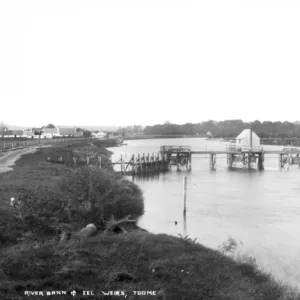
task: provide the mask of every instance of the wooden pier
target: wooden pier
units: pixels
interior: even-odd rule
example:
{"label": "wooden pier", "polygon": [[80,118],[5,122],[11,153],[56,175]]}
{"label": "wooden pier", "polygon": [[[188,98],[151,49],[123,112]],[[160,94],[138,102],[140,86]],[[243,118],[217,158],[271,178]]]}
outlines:
{"label": "wooden pier", "polygon": [[300,168],[300,148],[284,148],[281,150],[269,150],[265,151],[262,146],[254,147],[236,147],[236,145],[229,145],[222,151],[212,151],[208,150],[202,151],[192,151],[190,146],[165,145],[160,147],[160,151],[155,155],[144,154],[132,155],[131,159],[126,163],[121,155],[121,159],[113,164],[121,164],[121,174],[128,175],[148,175],[156,173],[165,172],[171,169],[172,165],[176,166],[177,171],[181,171],[183,168],[190,172],[192,165],[192,155],[209,155],[209,168],[212,170],[216,170],[217,162],[217,155],[227,155],[227,164],[230,169],[238,167],[260,170],[264,170],[264,164],[265,156],[269,154],[278,154],[279,167],[283,168],[286,166],[298,164]]}
{"label": "wooden pier", "polygon": [[111,164],[116,165],[120,165],[121,169],[121,174],[126,175],[149,175],[168,171],[170,166],[169,165],[166,155],[161,155],[160,153],[149,155],[149,152],[146,156],[145,154],[132,155],[130,160],[127,163],[122,156],[117,162]]}

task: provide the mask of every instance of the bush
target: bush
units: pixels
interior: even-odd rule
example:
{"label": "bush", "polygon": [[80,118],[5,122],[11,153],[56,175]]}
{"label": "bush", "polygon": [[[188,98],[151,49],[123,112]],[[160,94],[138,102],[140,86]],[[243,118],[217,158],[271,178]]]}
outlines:
{"label": "bush", "polygon": [[70,214],[68,210],[68,204],[66,199],[61,195],[52,191],[48,187],[42,186],[32,186],[27,188],[23,188],[17,196],[18,202],[16,209],[16,217],[26,223],[28,228],[32,228],[32,232],[39,235],[50,235],[60,230],[63,224],[70,223]]}
{"label": "bush", "polygon": [[93,144],[98,147],[114,147],[118,145],[118,141],[115,139],[105,139],[101,140],[93,140]]}
{"label": "bush", "polygon": [[79,221],[85,219],[98,225],[102,225],[112,217],[116,219],[121,219],[130,214],[134,218],[140,217],[144,212],[144,205],[142,192],[139,187],[127,180],[125,180],[115,174],[108,171],[102,170],[92,166],[87,166],[85,167],[74,170],[72,174],[61,181],[60,187],[68,199],[70,210],[74,213],[71,215]]}

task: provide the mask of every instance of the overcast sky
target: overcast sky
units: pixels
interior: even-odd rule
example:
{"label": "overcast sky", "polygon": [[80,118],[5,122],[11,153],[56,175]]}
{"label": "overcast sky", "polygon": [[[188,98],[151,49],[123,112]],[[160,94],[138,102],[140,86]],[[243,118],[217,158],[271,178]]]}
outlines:
{"label": "overcast sky", "polygon": [[222,0],[190,1],[139,0],[105,1],[41,1],[9,1],[0,1],[0,120],[14,125],[29,126],[40,126],[50,123],[65,125],[128,125],[132,124],[151,125],[169,121],[179,124],[190,122],[195,123],[211,119],[216,120],[230,119],[284,121],[300,120],[300,6],[299,1],[255,0],[226,1]]}

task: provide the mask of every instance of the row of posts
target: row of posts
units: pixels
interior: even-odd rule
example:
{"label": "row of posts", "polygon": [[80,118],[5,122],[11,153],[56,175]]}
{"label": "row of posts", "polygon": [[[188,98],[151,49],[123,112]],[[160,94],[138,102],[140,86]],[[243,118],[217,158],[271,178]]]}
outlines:
{"label": "row of posts", "polygon": [[257,167],[259,170],[263,170],[264,166],[264,154],[259,152],[258,157],[255,156],[257,155],[250,152],[246,152],[248,153],[244,153],[237,155],[233,153],[228,153],[227,156],[227,163],[229,168],[232,168],[234,162],[240,161],[244,164],[242,165],[248,165],[249,170],[250,169],[252,165],[252,163],[255,163],[257,158]]}
{"label": "row of posts", "polygon": [[168,160],[166,155],[162,155],[159,153],[156,155],[152,154],[150,157],[149,152],[147,155],[143,154],[142,155],[138,154],[137,156],[133,155],[132,156],[129,162],[125,162],[123,156],[121,156],[120,165],[121,163],[121,173],[124,174],[138,175],[145,174],[157,173],[161,172],[165,172],[169,170],[169,165]]}
{"label": "row of posts", "polygon": [[[97,157],[97,165],[101,170],[102,166],[102,159],[100,155]],[[86,158],[86,164],[89,165],[90,163],[90,159],[88,155]],[[77,159],[74,155],[73,160],[75,166],[76,166],[77,160]],[[60,158],[61,160],[62,162],[62,157]]]}
{"label": "row of posts", "polygon": [[283,153],[280,153],[279,156],[279,168],[282,169],[286,164],[289,169],[289,165],[294,164],[299,164],[299,168],[300,166],[300,161],[299,154],[295,155],[297,156],[295,157],[294,158],[292,154]]}
{"label": "row of posts", "polygon": [[27,146],[27,141],[18,141],[14,142],[6,142],[2,144],[0,144],[0,147],[2,150],[14,148],[18,147]]}
{"label": "row of posts", "polygon": [[50,144],[62,142],[68,141],[67,140],[63,138],[64,139],[37,139],[26,141],[17,141],[0,143],[0,150],[4,150],[11,149],[19,147],[27,147],[33,145],[42,144],[40,143],[46,144]]}

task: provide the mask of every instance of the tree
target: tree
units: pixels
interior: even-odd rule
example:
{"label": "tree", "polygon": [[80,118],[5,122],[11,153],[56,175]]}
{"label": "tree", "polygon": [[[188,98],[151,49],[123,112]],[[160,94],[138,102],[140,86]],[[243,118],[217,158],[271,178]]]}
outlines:
{"label": "tree", "polygon": [[3,123],[5,122],[1,122],[0,127],[0,131],[4,131],[8,130],[8,127]]}
{"label": "tree", "polygon": [[52,124],[50,123],[45,127],[48,128],[54,128],[56,127]]}

